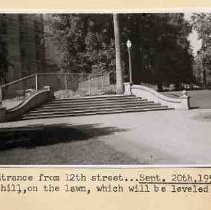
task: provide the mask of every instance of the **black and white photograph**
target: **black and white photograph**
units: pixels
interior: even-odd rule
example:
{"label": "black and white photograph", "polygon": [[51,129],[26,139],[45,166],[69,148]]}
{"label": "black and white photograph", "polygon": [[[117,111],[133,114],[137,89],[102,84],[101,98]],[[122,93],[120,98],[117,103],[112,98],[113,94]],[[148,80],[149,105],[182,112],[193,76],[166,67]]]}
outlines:
{"label": "black and white photograph", "polygon": [[211,12],[197,12],[148,12],[120,13],[116,12],[90,13],[0,13],[0,165],[156,165],[211,164]]}

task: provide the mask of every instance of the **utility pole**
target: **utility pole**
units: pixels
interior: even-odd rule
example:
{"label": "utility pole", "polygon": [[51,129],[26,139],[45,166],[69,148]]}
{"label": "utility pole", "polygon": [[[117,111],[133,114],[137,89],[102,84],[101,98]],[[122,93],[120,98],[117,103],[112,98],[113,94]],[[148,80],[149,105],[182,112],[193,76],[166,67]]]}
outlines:
{"label": "utility pole", "polygon": [[121,53],[120,40],[119,23],[118,18],[118,14],[114,13],[113,16],[114,31],[115,45],[116,64],[116,93],[119,94],[123,94],[123,77],[121,67]]}

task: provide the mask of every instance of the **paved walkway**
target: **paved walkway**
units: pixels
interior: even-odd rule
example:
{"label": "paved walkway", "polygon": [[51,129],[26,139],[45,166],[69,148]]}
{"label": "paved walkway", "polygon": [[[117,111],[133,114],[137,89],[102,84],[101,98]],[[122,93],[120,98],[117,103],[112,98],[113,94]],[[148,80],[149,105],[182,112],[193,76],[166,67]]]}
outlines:
{"label": "paved walkway", "polygon": [[[163,111],[139,113],[132,113],[78,117],[50,119],[21,121],[0,124],[0,132],[18,128],[28,129],[34,137],[34,145],[27,147],[4,150],[0,152],[0,164],[75,164],[142,164],[211,164],[211,109],[194,109],[187,111]],[[84,145],[81,152],[80,145],[85,142],[92,142],[91,149],[87,150],[88,145]],[[109,161],[109,155],[113,155],[112,159],[117,161]],[[72,148],[79,150],[74,152],[74,156],[71,157],[73,151]],[[57,135],[53,142],[49,142],[55,137],[54,134]],[[60,133],[55,133],[57,129],[60,129]],[[121,158],[127,159],[121,162]],[[41,135],[38,130],[42,130]],[[90,155],[92,155],[92,159],[89,159]],[[37,158],[37,155],[43,158]]]}

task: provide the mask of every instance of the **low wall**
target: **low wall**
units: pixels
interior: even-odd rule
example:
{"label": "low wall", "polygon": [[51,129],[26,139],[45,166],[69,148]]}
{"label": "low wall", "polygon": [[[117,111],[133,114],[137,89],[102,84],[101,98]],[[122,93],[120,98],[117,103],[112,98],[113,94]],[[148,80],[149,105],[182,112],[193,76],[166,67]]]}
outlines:
{"label": "low wall", "polygon": [[187,110],[190,108],[189,101],[189,96],[186,95],[186,91],[184,91],[182,96],[177,98],[172,98],[165,96],[154,90],[150,88],[144,86],[138,85],[132,85],[130,86],[127,82],[125,85],[125,94],[128,95],[129,93],[136,96],[136,97],[140,97],[144,99],[146,99],[150,101],[154,101],[155,103],[159,103],[163,105],[167,106],[170,108],[178,109],[183,110]]}
{"label": "low wall", "polygon": [[37,92],[31,96],[26,100],[22,103],[15,107],[11,109],[7,109],[5,115],[5,120],[8,121],[15,119],[19,117],[28,111],[53,98],[53,95],[51,90],[42,90]]}

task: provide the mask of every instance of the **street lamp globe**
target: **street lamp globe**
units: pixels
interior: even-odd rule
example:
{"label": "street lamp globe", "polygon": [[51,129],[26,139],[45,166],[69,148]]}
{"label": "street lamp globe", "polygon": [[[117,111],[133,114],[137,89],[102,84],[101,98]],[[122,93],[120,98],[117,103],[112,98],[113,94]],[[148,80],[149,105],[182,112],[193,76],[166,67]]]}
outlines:
{"label": "street lamp globe", "polygon": [[131,41],[129,40],[128,39],[126,44],[128,49],[130,49],[132,45]]}
{"label": "street lamp globe", "polygon": [[127,45],[128,53],[129,67],[129,81],[131,85],[132,83],[132,69],[131,54],[131,48],[132,44],[130,40],[127,40],[126,45]]}

